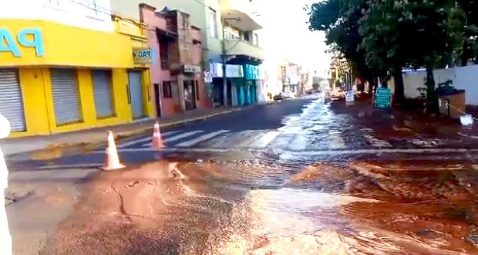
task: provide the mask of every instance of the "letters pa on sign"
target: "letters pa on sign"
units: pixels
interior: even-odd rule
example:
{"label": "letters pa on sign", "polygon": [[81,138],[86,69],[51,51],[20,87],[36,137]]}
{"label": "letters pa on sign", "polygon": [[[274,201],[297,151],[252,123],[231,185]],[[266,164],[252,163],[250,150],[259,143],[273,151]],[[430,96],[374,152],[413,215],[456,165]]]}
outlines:
{"label": "letters pa on sign", "polygon": [[44,48],[42,34],[41,29],[37,28],[26,28],[21,30],[16,34],[14,34],[5,28],[0,28],[0,52],[10,52],[16,57],[21,57],[22,55],[21,46],[26,47],[30,47],[34,48],[37,56],[42,57],[44,53]]}
{"label": "letters pa on sign", "polygon": [[154,61],[154,52],[152,48],[136,48],[138,49],[133,49],[133,58],[135,63],[142,63],[140,64],[147,63],[153,63]]}

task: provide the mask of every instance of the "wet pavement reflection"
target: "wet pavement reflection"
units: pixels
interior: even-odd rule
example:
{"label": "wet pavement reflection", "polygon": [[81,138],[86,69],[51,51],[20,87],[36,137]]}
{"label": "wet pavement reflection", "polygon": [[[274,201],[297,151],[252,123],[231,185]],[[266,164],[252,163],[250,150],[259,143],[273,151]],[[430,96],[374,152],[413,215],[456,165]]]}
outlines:
{"label": "wet pavement reflection", "polygon": [[[255,254],[398,254],[478,254],[478,172],[478,165],[471,160],[428,160],[408,158],[374,159],[348,158],[335,155],[321,160],[309,157],[294,161],[276,156],[286,151],[274,149],[281,145],[277,142],[264,153],[247,153],[246,159],[215,155],[197,160],[193,156],[161,159],[123,171],[108,173],[100,172],[88,186],[75,211],[60,227],[41,255],[67,254],[76,255],[91,254]],[[302,114],[285,117],[284,125],[279,131],[288,134],[301,134],[301,138],[292,145],[292,150],[298,152],[306,150],[339,150],[352,143],[357,149],[367,145],[355,133],[365,126],[345,115],[335,112],[322,101],[317,100],[305,107]],[[413,136],[412,132],[398,128],[394,131]],[[374,136],[378,145],[388,142]],[[366,135],[370,130],[362,130]]]}

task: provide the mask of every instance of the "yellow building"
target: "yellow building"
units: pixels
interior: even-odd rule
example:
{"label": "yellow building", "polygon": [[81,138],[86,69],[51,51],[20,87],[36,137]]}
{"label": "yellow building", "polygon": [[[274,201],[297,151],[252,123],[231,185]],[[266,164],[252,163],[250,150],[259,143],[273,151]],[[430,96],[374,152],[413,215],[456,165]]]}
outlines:
{"label": "yellow building", "polygon": [[149,70],[146,64],[134,64],[133,49],[146,46],[143,28],[139,23],[122,21],[120,17],[114,17],[116,28],[112,32],[92,30],[47,20],[7,19],[0,18],[0,87],[0,111],[11,123],[13,132],[11,136],[41,135],[130,122],[142,118],[151,118],[155,115],[151,98],[151,88]]}

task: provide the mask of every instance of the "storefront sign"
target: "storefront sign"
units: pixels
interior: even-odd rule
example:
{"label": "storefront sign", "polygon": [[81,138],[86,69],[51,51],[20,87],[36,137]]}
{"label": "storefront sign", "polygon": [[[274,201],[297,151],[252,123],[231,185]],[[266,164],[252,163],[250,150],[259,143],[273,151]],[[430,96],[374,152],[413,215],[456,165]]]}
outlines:
{"label": "storefront sign", "polygon": [[201,67],[196,65],[183,65],[183,72],[186,73],[200,73],[201,71]]}
{"label": "storefront sign", "polygon": [[242,65],[227,65],[226,68],[226,77],[231,78],[241,78],[245,75],[243,73],[243,69]]}
{"label": "storefront sign", "polygon": [[154,53],[152,48],[136,48],[138,49],[133,49],[133,55],[134,63],[137,64],[153,63],[154,57],[153,59]]}
{"label": "storefront sign", "polygon": [[377,88],[376,94],[375,97],[375,107],[380,108],[390,108],[391,104],[391,90],[387,88]]}
{"label": "storefront sign", "polygon": [[[229,78],[240,78],[244,77],[244,74],[242,65],[226,65],[226,77]],[[211,70],[213,77],[223,77],[223,72],[222,68],[224,66],[220,63],[211,63]]]}
{"label": "storefront sign", "polygon": [[3,28],[0,28],[0,52],[10,52],[16,57],[21,57],[22,55],[21,46],[34,48],[36,52],[36,56],[42,57],[44,53],[44,48],[42,34],[41,29],[37,28],[26,28],[19,31],[16,35],[7,29]]}

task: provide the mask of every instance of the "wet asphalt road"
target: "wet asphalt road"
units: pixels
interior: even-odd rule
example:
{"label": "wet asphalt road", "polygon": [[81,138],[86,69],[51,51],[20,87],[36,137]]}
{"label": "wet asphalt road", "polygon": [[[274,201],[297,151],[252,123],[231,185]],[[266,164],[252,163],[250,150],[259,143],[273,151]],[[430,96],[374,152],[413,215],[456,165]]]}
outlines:
{"label": "wet asphalt road", "polygon": [[[453,132],[444,133],[440,130],[422,129],[425,124],[402,119],[387,112],[371,111],[361,106],[346,107],[340,103],[329,104],[320,99],[305,99],[258,106],[227,115],[161,130],[168,147],[158,151],[150,148],[150,135],[141,135],[118,141],[119,152],[128,169],[110,173],[97,173],[87,185],[73,212],[59,227],[40,254],[109,254],[113,255],[140,254],[478,254],[478,203],[478,144]],[[102,165],[104,145],[64,151],[56,155],[45,153],[38,157],[30,154],[16,157],[19,172],[28,166],[43,170],[55,170]]]}

